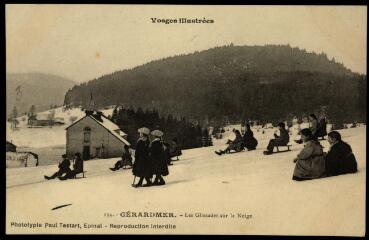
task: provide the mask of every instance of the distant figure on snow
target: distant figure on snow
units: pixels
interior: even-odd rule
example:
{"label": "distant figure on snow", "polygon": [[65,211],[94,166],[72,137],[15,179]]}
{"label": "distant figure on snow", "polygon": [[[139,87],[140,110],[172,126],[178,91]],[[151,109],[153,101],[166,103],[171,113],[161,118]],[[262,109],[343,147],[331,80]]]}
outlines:
{"label": "distant figure on snow", "polygon": [[252,150],[255,150],[258,143],[256,139],[253,135],[253,131],[251,129],[250,124],[247,123],[246,126],[245,132],[243,136],[243,141],[244,147],[246,147],[248,151]]}
{"label": "distant figure on snow", "polygon": [[62,161],[58,166],[59,170],[56,172],[51,176],[50,177],[45,175],[44,178],[47,180],[53,179],[59,176],[63,176],[65,174],[69,173],[71,171],[70,166],[70,162],[66,154],[63,154],[62,156],[63,160]]}
{"label": "distant figure on snow", "polygon": [[165,158],[167,165],[173,165],[173,163],[171,163],[170,147],[170,144],[166,142],[162,141],[164,142],[162,142],[164,151]]}
{"label": "distant figure on snow", "polygon": [[152,142],[150,144],[149,151],[149,155],[151,159],[153,166],[153,174],[155,174],[155,179],[153,183],[153,185],[165,185],[165,180],[164,182],[163,176],[167,176],[169,173],[167,162],[167,157],[165,153],[161,138],[162,138],[163,134],[160,130],[155,130],[151,132],[151,134],[154,138]]}
{"label": "distant figure on snow", "polygon": [[[132,169],[133,175],[140,177],[139,182],[133,187],[151,186],[152,184],[151,180],[152,176],[152,163],[149,157],[149,145],[150,143],[148,137],[150,130],[147,128],[140,128],[138,131],[140,135],[140,137],[136,145],[135,156],[135,161]],[[142,185],[144,179],[147,181],[146,185]]]}
{"label": "distant figure on snow", "polygon": [[334,176],[342,174],[351,173],[357,173],[357,164],[356,159],[353,153],[350,145],[342,141],[340,133],[336,131],[333,131],[328,134],[328,141],[330,144],[330,149],[325,157],[326,165],[326,172],[328,176]]}
{"label": "distant figure on snow", "polygon": [[285,146],[288,144],[289,140],[289,135],[286,129],[285,130],[285,125],[283,122],[279,122],[277,126],[280,133],[279,137],[275,132],[274,136],[275,138],[270,140],[268,146],[267,145],[267,150],[263,152],[265,155],[269,155],[273,153],[273,150],[275,146]]}
{"label": "distant figure on snow", "polygon": [[318,120],[315,114],[314,115],[313,113],[309,115],[310,127],[310,131],[312,132],[313,138],[313,139],[317,140],[318,138]]}
{"label": "distant figure on snow", "polygon": [[325,139],[324,138],[327,134],[327,125],[325,116],[322,115],[320,118],[318,125],[317,135],[316,133],[317,138],[321,137],[321,138]]}
{"label": "distant figure on snow", "polygon": [[170,156],[171,158],[176,157],[178,158],[175,160],[179,160],[178,157],[182,155],[182,153],[180,147],[179,147],[177,138],[173,138],[171,143],[170,146]]}
{"label": "distant figure on snow", "polygon": [[244,147],[243,146],[243,142],[242,135],[241,135],[239,130],[235,130],[234,132],[236,136],[234,140],[233,141],[229,140],[228,139],[228,143],[227,141],[228,147],[224,150],[216,151],[214,152],[218,155],[221,155],[226,153],[230,153],[231,150],[233,150],[237,152],[242,151]]}
{"label": "distant figure on snow", "polygon": [[115,171],[121,168],[123,168],[127,166],[132,166],[132,158],[129,150],[129,146],[128,145],[124,145],[124,149],[122,157],[122,159],[116,162],[115,166],[112,168],[110,168],[110,170]]}
{"label": "distant figure on snow", "polygon": [[62,180],[72,179],[73,178],[78,174],[83,172],[83,159],[81,158],[81,154],[77,152],[76,154],[75,152],[75,157],[73,166],[73,170],[67,173],[63,176],[58,176],[59,179]]}
{"label": "distant figure on snow", "polygon": [[292,179],[298,181],[308,180],[313,179],[320,178],[325,176],[325,161],[322,147],[319,142],[320,141],[315,140],[313,135],[310,129],[306,128],[301,130],[301,138],[305,144],[304,147],[294,160],[294,163],[296,163]]}

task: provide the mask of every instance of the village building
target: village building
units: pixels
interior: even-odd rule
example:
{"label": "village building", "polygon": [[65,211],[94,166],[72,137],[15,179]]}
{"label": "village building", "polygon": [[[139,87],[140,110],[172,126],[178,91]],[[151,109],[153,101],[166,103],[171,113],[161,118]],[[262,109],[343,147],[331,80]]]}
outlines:
{"label": "village building", "polygon": [[43,114],[39,114],[36,116],[37,115],[32,115],[28,117],[28,123],[27,121],[28,126],[32,127],[36,127],[51,126],[53,125],[53,120],[48,117],[47,115]]}
{"label": "village building", "polygon": [[12,142],[6,141],[6,152],[16,152],[16,144],[15,146]]}
{"label": "village building", "polygon": [[76,152],[81,153],[83,159],[85,160],[93,158],[107,158],[118,157],[122,155],[124,146],[126,145],[130,146],[130,143],[126,139],[127,135],[119,127],[100,112],[88,111],[87,109],[86,115],[75,122],[66,128],[66,154],[73,157]]}

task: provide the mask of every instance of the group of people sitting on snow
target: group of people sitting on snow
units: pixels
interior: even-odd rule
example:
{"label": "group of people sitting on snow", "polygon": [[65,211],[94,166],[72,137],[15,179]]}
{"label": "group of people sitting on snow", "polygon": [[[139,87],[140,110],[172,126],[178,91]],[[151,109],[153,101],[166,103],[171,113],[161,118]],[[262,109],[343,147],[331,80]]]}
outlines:
{"label": "group of people sitting on snow", "polygon": [[246,148],[248,151],[255,150],[258,143],[258,142],[254,136],[250,126],[250,124],[246,124],[246,129],[244,135],[242,136],[239,130],[234,130],[234,132],[236,136],[234,140],[233,141],[229,140],[228,140],[227,144],[228,144],[227,148],[223,150],[215,151],[216,154],[221,155],[226,153],[230,153],[232,150],[236,152],[240,152]]}
{"label": "group of people sitting on snow", "polygon": [[[299,133],[301,135],[301,139],[296,143],[304,143],[304,147],[294,160],[293,162],[296,163],[293,175],[293,180],[300,181],[337,175],[357,172],[357,163],[355,157],[349,144],[342,141],[340,133],[336,131],[332,131],[327,134],[325,118],[321,118],[319,122],[314,114],[310,114],[309,119],[311,123],[309,128],[302,129]],[[250,139],[254,139],[252,131],[249,124],[247,124],[246,131],[243,137],[237,129],[234,132],[236,136],[233,141],[229,140],[227,143],[228,145],[225,150],[216,151],[216,154],[221,155],[225,153],[230,153],[231,149],[237,152],[242,151],[245,146],[248,150],[252,150],[256,148],[257,143],[256,139],[251,141]],[[263,153],[267,155],[273,154],[273,148],[280,146],[287,146],[290,139],[289,134],[284,123],[280,122],[277,126],[280,135],[274,134],[274,138],[269,141],[267,148]],[[320,137],[324,138],[328,134],[328,141],[330,145],[330,149],[327,153],[323,152],[323,148],[318,139]],[[256,145],[246,145],[251,142]]]}
{"label": "group of people sitting on snow", "polygon": [[70,169],[70,164],[71,166],[70,160],[66,154],[61,155],[63,160],[58,164],[58,167],[60,169],[51,176],[45,176],[43,177],[47,180],[58,178],[61,180],[64,180],[71,179],[75,178],[77,174],[82,173],[83,173],[83,160],[80,153],[75,153],[74,159],[73,170]]}
{"label": "group of people sitting on snow", "polygon": [[340,133],[336,131],[331,131],[328,135],[328,141],[330,145],[330,149],[327,153],[323,152],[323,148],[320,143],[315,137],[310,129],[306,128],[301,130],[301,138],[304,143],[304,147],[292,162],[296,163],[292,179],[298,181],[308,180],[325,177],[340,175],[340,174],[353,173],[357,172],[357,163],[350,145],[342,141]]}

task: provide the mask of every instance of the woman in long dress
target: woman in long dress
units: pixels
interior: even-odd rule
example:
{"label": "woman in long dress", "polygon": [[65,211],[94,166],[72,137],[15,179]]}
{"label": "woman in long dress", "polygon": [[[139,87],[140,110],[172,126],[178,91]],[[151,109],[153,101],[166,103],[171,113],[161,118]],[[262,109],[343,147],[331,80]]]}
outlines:
{"label": "woman in long dress", "polygon": [[155,130],[151,132],[151,134],[154,138],[152,142],[150,144],[149,150],[150,158],[152,162],[153,166],[153,174],[155,174],[155,179],[153,183],[153,185],[165,185],[165,181],[163,177],[163,176],[167,176],[169,173],[166,154],[165,153],[163,145],[162,140],[163,133],[159,130]]}
{"label": "woman in long dress", "polygon": [[319,142],[320,141],[315,140],[311,130],[306,128],[301,130],[301,138],[304,143],[304,147],[294,160],[295,164],[296,163],[293,175],[293,180],[300,181],[314,179],[324,177],[325,171],[325,161],[322,147]]}
{"label": "woman in long dress", "polygon": [[[139,131],[140,137],[136,145],[135,154],[135,161],[132,169],[133,175],[140,177],[139,182],[133,187],[151,186],[152,184],[151,179],[153,174],[152,171],[152,163],[149,157],[149,147],[150,141],[149,143],[148,135],[150,130],[146,128],[140,128]],[[142,185],[144,178],[146,181],[146,185]]]}

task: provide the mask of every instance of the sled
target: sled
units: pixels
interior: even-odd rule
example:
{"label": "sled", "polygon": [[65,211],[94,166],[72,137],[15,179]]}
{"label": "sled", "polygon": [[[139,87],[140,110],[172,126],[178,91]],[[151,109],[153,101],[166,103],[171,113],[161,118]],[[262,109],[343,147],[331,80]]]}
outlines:
{"label": "sled", "polygon": [[[286,145],[284,146],[275,146],[277,150],[277,152],[273,152],[273,153],[277,153],[291,151],[290,148],[292,145]],[[287,147],[287,149],[286,150],[282,150],[278,149],[281,148],[281,147],[285,148],[283,147]]]}
{"label": "sled", "polygon": [[[74,177],[74,179],[83,178],[85,178],[85,173],[88,171],[84,171],[77,173]],[[78,174],[82,174],[82,177],[77,177],[77,175],[80,175]]]}

